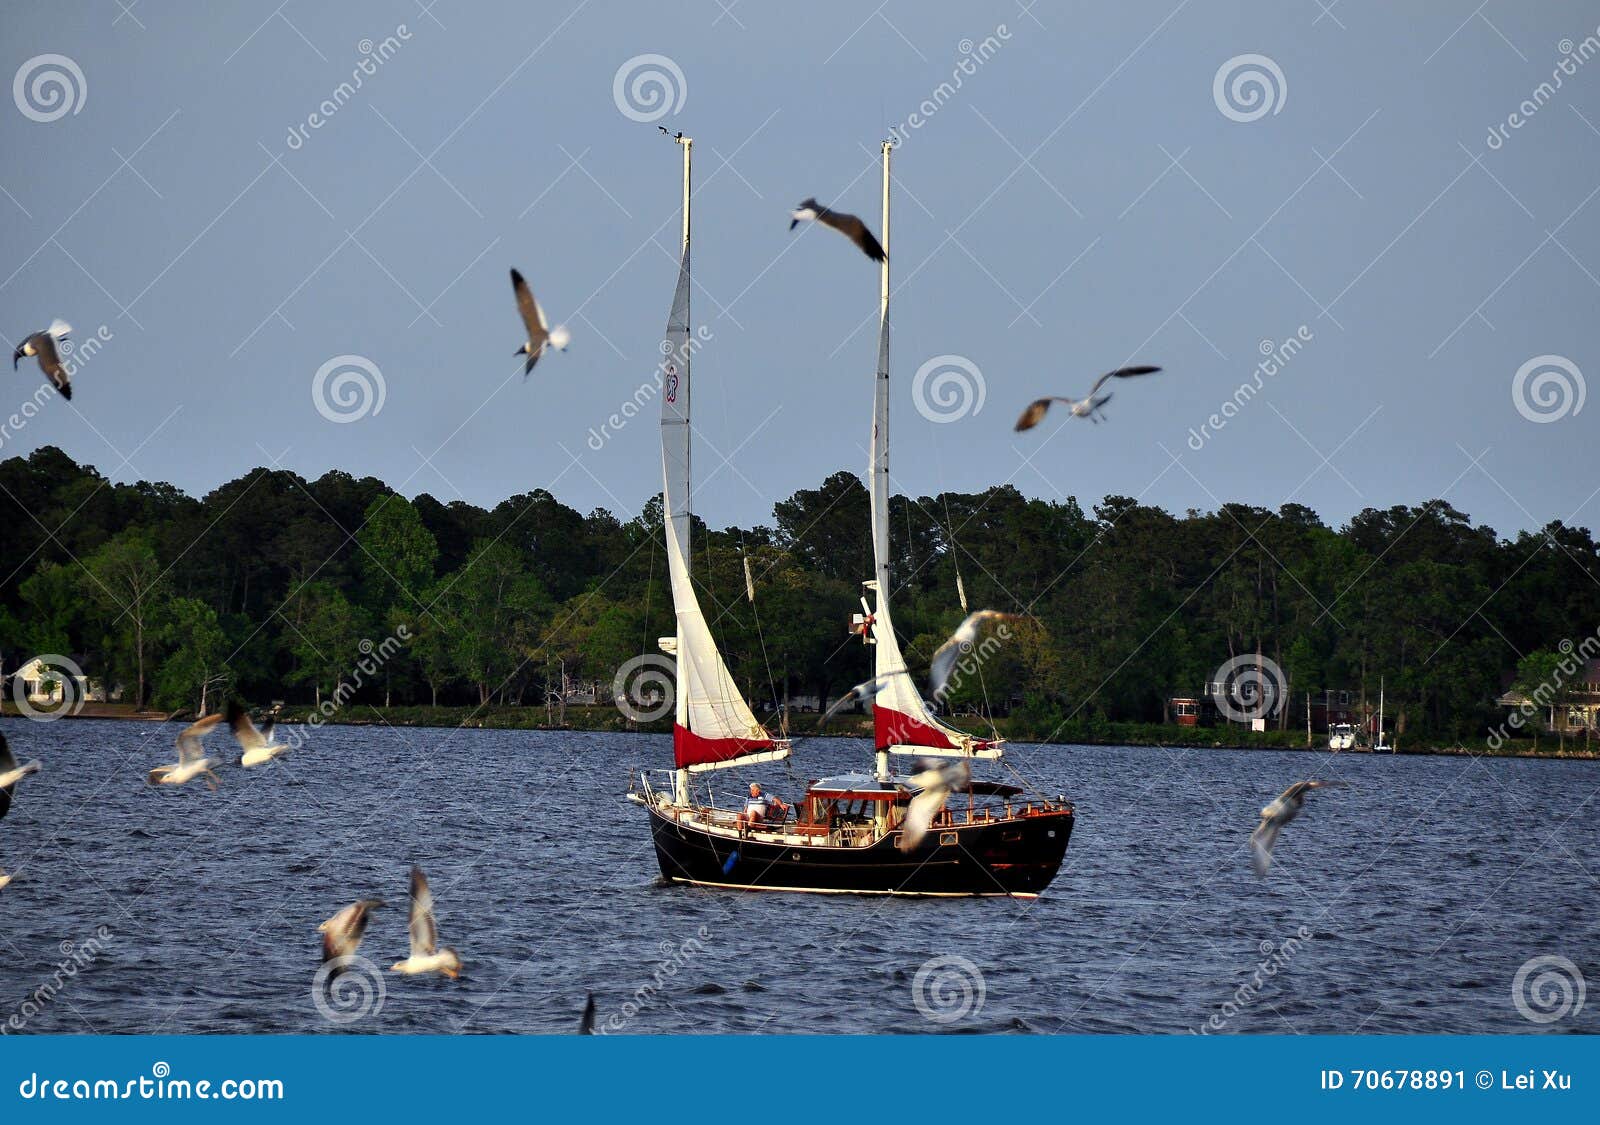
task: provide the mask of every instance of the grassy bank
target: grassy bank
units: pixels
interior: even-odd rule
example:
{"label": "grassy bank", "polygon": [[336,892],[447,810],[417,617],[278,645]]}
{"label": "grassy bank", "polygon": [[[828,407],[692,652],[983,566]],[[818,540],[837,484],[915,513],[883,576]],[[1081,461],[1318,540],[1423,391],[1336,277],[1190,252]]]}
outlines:
{"label": "grassy bank", "polygon": [[[1126,746],[1308,750],[1304,730],[1252,732],[1236,726],[1195,728],[1164,724],[1076,720],[1051,722],[1019,713],[996,720],[993,728],[1004,738],[1016,742]],[[537,707],[401,707],[379,708],[361,705],[336,714],[330,723],[416,727],[468,727],[486,729],[562,729],[670,734],[671,717],[644,724],[632,723],[613,706],[568,706],[563,721],[560,710]],[[1401,754],[1487,755],[1499,757],[1600,758],[1600,744],[1570,742],[1563,751],[1554,737],[1542,737],[1536,746],[1533,739],[1509,740],[1496,751],[1480,740],[1468,742],[1402,738]],[[871,716],[853,715],[832,720],[824,736],[871,737]],[[796,738],[815,736],[819,715],[812,713],[792,714],[789,733]],[[311,707],[288,707],[282,721],[303,723],[315,713]],[[975,733],[987,733],[989,725],[980,719],[962,719],[956,724]],[[1317,738],[1309,749],[1325,750],[1325,739]]]}
{"label": "grassy bank", "polygon": [[[993,729],[1012,742],[1152,747],[1305,750],[1325,750],[1325,740],[1318,738],[1307,748],[1304,730],[1254,732],[1238,727],[1183,727],[1166,724],[1109,722],[1094,719],[1061,721],[1019,713],[996,720]],[[632,723],[613,706],[568,706],[564,712],[529,706],[451,707],[407,706],[380,708],[363,704],[346,707],[324,722],[341,725],[529,730],[558,729],[669,734],[672,727],[670,716],[648,723]],[[1569,741],[1564,749],[1553,735],[1539,738],[1508,740],[1496,750],[1480,739],[1469,742],[1402,738],[1400,754],[1600,759],[1600,744]],[[77,718],[160,720],[166,716],[152,712],[135,713],[129,704],[88,704]],[[833,720],[823,736],[871,737],[871,717],[857,714]],[[803,713],[791,716],[791,736],[815,737],[819,715]],[[287,706],[279,722],[306,723],[317,713],[313,706]],[[956,724],[975,733],[987,733],[989,724],[977,719],[962,719]],[[0,716],[18,717],[17,709],[8,702],[0,705]]]}

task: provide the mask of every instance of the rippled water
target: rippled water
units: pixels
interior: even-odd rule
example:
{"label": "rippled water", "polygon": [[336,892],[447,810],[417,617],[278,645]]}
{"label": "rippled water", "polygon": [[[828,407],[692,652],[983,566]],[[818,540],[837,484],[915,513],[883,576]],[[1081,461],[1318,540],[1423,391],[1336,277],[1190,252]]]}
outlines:
{"label": "rippled water", "polygon": [[[84,721],[39,725],[9,719],[3,727],[19,757],[45,760],[0,826],[0,865],[19,876],[0,896],[0,1015],[36,1032],[565,1032],[574,1030],[586,990],[596,992],[600,1021],[633,1032],[1187,1032],[1216,1017],[1228,1032],[1600,1031],[1599,763],[1056,746],[1014,747],[1010,759],[1044,790],[1076,799],[1080,817],[1060,876],[1040,901],[888,899],[717,891],[659,885],[643,811],[623,800],[630,765],[663,766],[671,754],[667,736],[327,727],[291,759],[249,773],[224,767],[222,791],[150,789],[143,772],[171,757],[177,725]],[[330,1023],[312,1001],[321,921],[356,896],[386,896],[361,952],[383,967],[404,956],[406,872],[414,859],[432,877],[442,937],[468,964],[460,982],[385,977],[381,1007],[347,1026]],[[1530,957],[1566,955],[1593,985],[1584,1009],[1547,1025],[1528,1021],[1513,1003],[1512,978]],[[1252,877],[1244,845],[1258,808],[1291,781],[1310,775],[1347,777],[1356,788],[1311,796],[1304,817],[1285,830],[1269,882]],[[864,742],[816,739],[799,747],[799,762],[719,777],[728,792],[754,777],[795,798],[805,779],[869,760]],[[59,977],[58,994],[34,1012],[27,999]],[[1285,948],[1302,926],[1312,937]]]}

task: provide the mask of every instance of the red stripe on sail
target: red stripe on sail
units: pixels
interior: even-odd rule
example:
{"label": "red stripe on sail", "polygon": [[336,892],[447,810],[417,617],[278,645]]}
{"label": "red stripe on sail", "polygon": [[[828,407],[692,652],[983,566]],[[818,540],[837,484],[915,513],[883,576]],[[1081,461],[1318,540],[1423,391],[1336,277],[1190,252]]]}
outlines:
{"label": "red stripe on sail", "polygon": [[680,725],[674,725],[674,745],[675,761],[678,768],[726,761],[773,748],[774,742],[769,738],[754,739],[737,737],[727,738],[709,738],[698,735]]}
{"label": "red stripe on sail", "polygon": [[894,746],[905,745],[925,746],[935,748],[955,748],[959,745],[945,731],[876,702],[874,708],[876,749],[887,749]]}

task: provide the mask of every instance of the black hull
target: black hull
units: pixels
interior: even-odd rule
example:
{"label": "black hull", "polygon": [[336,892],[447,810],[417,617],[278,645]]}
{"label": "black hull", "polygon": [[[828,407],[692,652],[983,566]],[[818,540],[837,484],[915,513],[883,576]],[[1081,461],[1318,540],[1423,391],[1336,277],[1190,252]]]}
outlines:
{"label": "black hull", "polygon": [[1068,809],[1002,821],[947,827],[930,832],[921,845],[910,853],[899,852],[893,835],[866,847],[843,847],[740,839],[677,822],[653,807],[649,811],[654,844],[663,877],[669,881],[744,889],[935,896],[1036,896],[1049,885],[1061,865],[1075,819]]}

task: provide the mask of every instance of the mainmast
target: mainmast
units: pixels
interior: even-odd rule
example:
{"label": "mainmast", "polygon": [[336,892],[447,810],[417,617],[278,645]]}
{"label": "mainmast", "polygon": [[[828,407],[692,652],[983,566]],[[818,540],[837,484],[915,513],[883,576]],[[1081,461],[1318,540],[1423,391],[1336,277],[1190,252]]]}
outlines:
{"label": "mainmast", "polygon": [[[682,180],[680,274],[666,336],[673,346],[663,361],[663,449],[664,467],[663,516],[682,548],[682,565],[687,578],[693,557],[689,548],[692,519],[690,503],[690,414],[689,346],[691,286],[690,282],[692,138],[679,134],[674,138],[682,150]],[[687,728],[689,720],[689,693],[680,686],[675,695],[675,730]],[[689,771],[681,763],[675,771],[675,800],[680,806],[689,804]],[[675,614],[674,659],[681,665],[688,652],[681,615]],[[667,440],[666,427],[682,426],[681,440]],[[675,484],[679,492],[675,503],[672,494]],[[682,368],[681,376],[673,367],[674,362]]]}
{"label": "mainmast", "polygon": [[[871,467],[872,524],[876,613],[883,614],[887,625],[888,595],[890,587],[888,498],[890,494],[889,456],[889,403],[890,341],[889,318],[890,281],[890,196],[892,143],[886,139],[882,144],[882,187],[880,237],[884,253],[880,268],[880,335],[874,399],[873,463]],[[875,646],[874,676],[880,677],[899,669],[889,666],[900,661],[897,644]],[[887,748],[879,745],[875,754],[875,773],[880,780],[887,780],[891,775]]]}
{"label": "mainmast", "polygon": [[789,751],[787,742],[779,742],[758,722],[736,685],[719,650],[693,588],[691,577],[692,492],[690,469],[691,425],[691,362],[695,346],[690,317],[691,265],[691,138],[677,136],[683,151],[682,243],[680,267],[658,368],[662,409],[663,509],[667,560],[676,624],[674,636],[661,638],[661,647],[675,658],[676,676],[674,742],[676,800],[682,805],[688,805],[690,772],[786,757]]}
{"label": "mainmast", "polygon": [[865,610],[866,634],[874,646],[874,675],[883,684],[873,701],[876,775],[882,780],[890,778],[889,754],[998,758],[1002,753],[998,741],[978,739],[945,724],[932,714],[910,675],[895,632],[890,607],[892,588],[890,560],[889,505],[891,481],[889,470],[890,347],[890,282],[889,267],[891,162],[892,142],[882,143],[882,194],[881,243],[885,249],[880,278],[880,339],[874,389],[873,426],[869,469],[874,569],[868,588],[873,594],[873,604]]}

